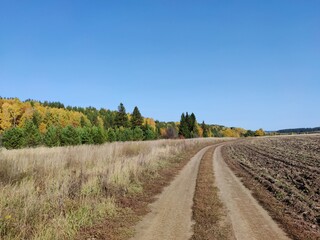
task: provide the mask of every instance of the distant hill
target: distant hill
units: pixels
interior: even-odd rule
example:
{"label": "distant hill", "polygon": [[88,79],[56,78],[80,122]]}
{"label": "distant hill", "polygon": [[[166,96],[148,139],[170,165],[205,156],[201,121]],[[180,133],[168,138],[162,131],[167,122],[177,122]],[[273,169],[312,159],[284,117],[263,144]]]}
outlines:
{"label": "distant hill", "polygon": [[314,133],[319,132],[320,134],[320,127],[317,127],[313,128],[302,128],[288,129],[284,129],[276,131],[277,133],[281,134],[294,133],[298,134],[309,133]]}

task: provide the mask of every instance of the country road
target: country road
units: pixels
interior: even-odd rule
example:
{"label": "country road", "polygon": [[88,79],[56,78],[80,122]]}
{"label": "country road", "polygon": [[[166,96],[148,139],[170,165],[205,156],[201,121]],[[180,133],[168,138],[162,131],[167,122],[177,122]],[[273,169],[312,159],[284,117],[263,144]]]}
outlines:
{"label": "country road", "polygon": [[221,146],[216,148],[214,155],[214,170],[216,186],[220,189],[220,198],[225,205],[228,211],[228,216],[231,220],[235,237],[240,240],[286,240],[290,239],[286,235],[272,219],[269,215],[258,203],[253,197],[250,192],[233,173],[224,161],[221,152]]}
{"label": "country road", "polygon": [[151,212],[145,216],[143,220],[136,226],[136,236],[131,239],[138,240],[182,240],[189,239],[192,235],[192,207],[197,175],[199,164],[202,157],[209,147],[206,147],[198,152],[187,164],[169,186],[165,188],[154,203],[150,205]]}
{"label": "country road", "polygon": [[[169,186],[165,188],[154,203],[150,204],[151,212],[146,215],[138,224],[135,228],[136,234],[131,240],[183,240],[190,239],[193,233],[192,208],[198,170],[201,159],[204,154],[210,147],[206,147],[198,152],[181,171],[179,175],[175,178]],[[221,143],[214,152],[213,163],[215,178],[215,183],[219,190],[219,196],[227,210],[228,218],[231,222],[232,228],[234,233],[232,235],[239,240],[290,240],[286,235],[252,196],[249,190],[244,187],[240,180],[236,177],[223,160],[221,153]]]}

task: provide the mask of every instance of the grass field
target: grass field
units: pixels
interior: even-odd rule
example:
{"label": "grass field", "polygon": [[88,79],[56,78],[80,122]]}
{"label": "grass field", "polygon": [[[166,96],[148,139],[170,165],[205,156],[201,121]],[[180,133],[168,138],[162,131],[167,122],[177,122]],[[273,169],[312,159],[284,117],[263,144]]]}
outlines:
{"label": "grass field", "polygon": [[82,227],[90,226],[108,216],[116,215],[118,206],[115,201],[119,196],[134,195],[144,191],[140,180],[143,176],[156,177],[158,170],[168,165],[171,160],[195,147],[203,146],[214,140],[210,139],[204,139],[200,140],[164,140],[145,142],[112,143],[99,146],[90,145],[84,146],[49,148],[42,148],[15,150],[0,149],[0,239],[72,239]]}
{"label": "grass field", "polygon": [[309,135],[307,136],[273,137],[263,138],[257,138],[250,140],[237,142],[224,147],[223,152],[229,166],[240,176],[247,187],[252,190],[255,196],[272,215],[277,220],[278,220],[293,239],[320,239],[320,135]]}

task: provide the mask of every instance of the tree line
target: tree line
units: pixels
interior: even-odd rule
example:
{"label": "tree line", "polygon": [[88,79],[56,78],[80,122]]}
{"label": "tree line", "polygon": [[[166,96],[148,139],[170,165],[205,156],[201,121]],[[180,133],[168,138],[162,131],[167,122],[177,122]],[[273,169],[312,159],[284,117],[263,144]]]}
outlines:
{"label": "tree line", "polygon": [[76,107],[66,106],[59,102],[42,102],[30,99],[21,102],[18,98],[0,98],[0,144],[8,149],[28,147],[33,147],[41,145],[52,147],[85,144],[101,144],[106,142],[121,141],[134,141],[160,139],[188,138],[203,137],[241,137],[263,135],[264,132],[246,130],[241,128],[229,128],[217,125],[207,125],[204,121],[199,125],[194,114],[183,113],[179,122],[164,122],[156,121],[151,118],[143,117],[138,107],[134,107],[132,113],[128,113],[124,105],[120,103],[117,110],[111,110],[103,108],[99,109],[92,107]]}

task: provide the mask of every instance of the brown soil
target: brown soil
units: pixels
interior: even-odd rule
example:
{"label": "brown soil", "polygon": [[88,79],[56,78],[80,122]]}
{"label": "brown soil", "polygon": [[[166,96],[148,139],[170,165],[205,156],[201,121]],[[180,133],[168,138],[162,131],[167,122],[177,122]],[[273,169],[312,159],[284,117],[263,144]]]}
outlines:
{"label": "brown soil", "polygon": [[226,209],[219,198],[218,193],[219,189],[215,186],[215,182],[213,166],[213,154],[216,146],[209,149],[205,154],[202,159],[199,167],[198,176],[196,184],[196,188],[194,197],[193,214],[193,218],[195,222],[194,229],[194,233],[191,239],[196,240],[203,240],[207,239],[214,240],[230,240],[235,239],[230,221],[227,217]]}
{"label": "brown soil", "polygon": [[284,232],[272,219],[268,214],[258,203],[251,194],[249,190],[242,184],[239,178],[237,178],[224,161],[221,152],[221,147],[219,147],[215,150],[214,159],[215,183],[220,190],[219,194],[221,199],[227,208],[228,210],[228,216],[230,217],[236,239],[240,239],[253,240],[257,239],[262,240],[271,240],[275,239],[280,240],[287,240],[289,239]]}
{"label": "brown soil", "polygon": [[248,140],[232,144],[223,148],[223,154],[226,161],[229,166],[242,180],[246,187],[252,191],[254,196],[271,215],[293,239],[320,239],[319,220],[320,222],[320,191],[319,193],[320,179],[319,169],[320,163],[320,135],[314,135],[312,136],[284,137],[262,138]]}

